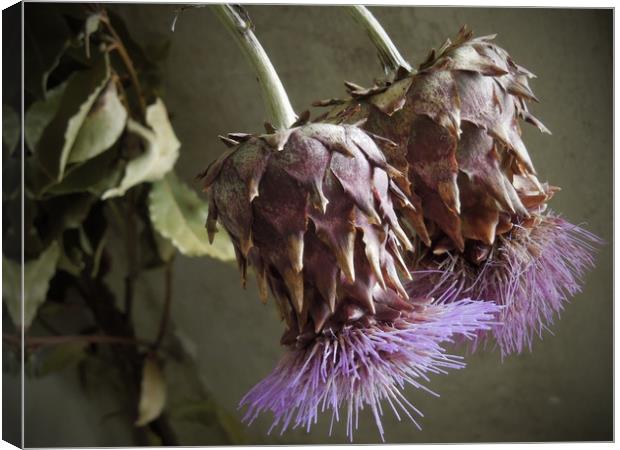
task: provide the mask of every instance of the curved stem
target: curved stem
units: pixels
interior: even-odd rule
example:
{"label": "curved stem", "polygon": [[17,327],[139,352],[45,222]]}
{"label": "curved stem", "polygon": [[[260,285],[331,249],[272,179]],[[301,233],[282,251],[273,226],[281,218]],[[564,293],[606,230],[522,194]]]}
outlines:
{"label": "curved stem", "polygon": [[269,119],[276,128],[282,129],[290,127],[297,119],[284,88],[276,72],[267,55],[252,30],[251,23],[235,8],[229,5],[211,5],[225,26],[231,33],[246,57],[253,67],[259,82]]}
{"label": "curved stem", "polygon": [[379,57],[387,75],[394,75],[401,67],[411,73],[413,70],[409,63],[403,58],[390,38],[381,25],[372,14],[365,6],[357,5],[344,6],[356,22],[364,28],[373,43],[379,52]]}
{"label": "curved stem", "polygon": [[105,10],[103,10],[100,21],[105,25],[115,42],[115,49],[117,50],[123,62],[124,63],[136,90],[138,101],[142,116],[144,116],[146,109],[146,105],[141,86],[137,73],[132,60],[127,50],[118,34],[114,28]]}

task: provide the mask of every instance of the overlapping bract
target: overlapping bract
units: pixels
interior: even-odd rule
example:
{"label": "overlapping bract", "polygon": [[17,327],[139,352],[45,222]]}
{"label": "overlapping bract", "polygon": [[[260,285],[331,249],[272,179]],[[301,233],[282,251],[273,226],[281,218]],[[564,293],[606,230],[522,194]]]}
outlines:
{"label": "overlapping bract", "polygon": [[[535,124],[542,131],[548,130],[528,111],[526,101],[535,99],[526,80],[534,75],[514,62],[505,51],[493,43],[493,36],[473,38],[471,33],[463,28],[453,43],[449,39],[438,52],[433,51],[415,74],[399,74],[396,81],[366,89],[347,83],[353,99],[333,108],[321,120],[340,123],[367,119],[363,128],[387,139],[381,146],[389,162],[408,174],[410,186],[402,186],[416,210],[401,211],[401,216],[409,220],[419,239],[438,254],[454,249],[464,252],[468,243],[472,241],[490,246],[498,235],[508,232],[514,222],[529,217],[528,209],[536,207],[551,197],[556,190],[541,184],[537,179],[530,157],[520,135],[519,119]],[[329,101],[322,104],[339,103]]]}
{"label": "overlapping bract", "polygon": [[277,300],[283,319],[287,320],[288,332],[282,337],[286,344],[311,339],[326,326],[338,328],[344,322],[359,321],[370,315],[382,320],[396,319],[406,304],[407,295],[399,279],[398,272],[410,277],[401,256],[401,247],[412,248],[399,224],[392,203],[392,197],[401,194],[393,179],[399,173],[389,165],[372,139],[357,127],[348,125],[312,124],[260,136],[230,135],[228,139],[238,140],[232,149],[209,167],[204,178],[210,204],[208,230],[213,233],[217,218],[232,237],[244,278],[248,262],[254,267],[264,299],[269,287]]}

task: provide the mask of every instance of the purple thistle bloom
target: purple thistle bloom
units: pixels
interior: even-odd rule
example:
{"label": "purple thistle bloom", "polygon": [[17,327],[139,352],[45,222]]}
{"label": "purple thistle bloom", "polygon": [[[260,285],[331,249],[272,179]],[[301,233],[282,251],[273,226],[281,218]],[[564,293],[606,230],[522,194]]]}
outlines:
{"label": "purple thistle bloom", "polygon": [[457,336],[472,340],[480,330],[488,330],[496,318],[500,308],[491,302],[478,302],[467,299],[455,301],[452,293],[448,292],[442,298],[433,303],[414,301],[415,308],[413,312],[393,322],[375,321],[368,326],[362,326],[360,322],[346,324],[338,332],[328,328],[308,344],[299,348],[289,347],[277,366],[267,377],[250,390],[240,402],[240,406],[248,406],[243,420],[251,424],[262,411],[271,411],[275,417],[269,432],[278,427],[283,434],[288,428],[304,427],[309,431],[313,423],[317,422],[319,413],[331,409],[330,436],[334,421],[340,421],[340,407],[344,408],[347,435],[352,442],[354,430],[358,427],[359,412],[366,406],[372,411],[379,432],[383,441],[384,432],[381,420],[383,409],[381,404],[385,400],[400,421],[399,411],[406,416],[420,429],[414,415],[424,416],[402,394],[406,383],[438,396],[422,384],[429,381],[428,374],[446,373],[446,369],[459,369],[465,367],[462,357],[448,354],[440,344],[453,341]]}
{"label": "purple thistle bloom", "polygon": [[513,353],[520,353],[526,348],[531,351],[534,335],[541,337],[544,330],[549,330],[555,315],[560,313],[570,297],[581,291],[584,274],[594,267],[596,247],[603,243],[598,237],[579,226],[571,224],[552,212],[540,216],[540,222],[532,228],[526,228],[516,225],[513,231],[504,236],[499,236],[486,261],[479,266],[475,266],[459,255],[447,254],[421,264],[425,269],[413,271],[414,279],[408,287],[418,295],[439,295],[443,292],[456,290],[458,295],[491,300],[504,307],[500,315],[500,323],[492,328],[492,333],[481,332],[478,339],[473,341],[472,350],[494,337],[503,357]]}

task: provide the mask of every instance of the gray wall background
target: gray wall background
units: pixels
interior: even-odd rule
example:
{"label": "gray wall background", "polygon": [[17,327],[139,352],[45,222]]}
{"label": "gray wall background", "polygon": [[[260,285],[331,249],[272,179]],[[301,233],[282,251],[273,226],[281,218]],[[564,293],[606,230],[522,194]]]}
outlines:
{"label": "gray wall background", "polygon": [[[531,108],[555,134],[546,137],[527,125],[524,137],[541,178],[563,188],[551,205],[573,223],[582,223],[608,243],[600,252],[597,269],[588,275],[583,292],[572,300],[551,333],[536,342],[533,351],[501,361],[498,351],[479,352],[468,358],[468,368],[433,378],[430,387],[442,394],[439,399],[409,388],[406,396],[425,413],[422,432],[388,415],[384,420],[388,442],[452,442],[612,440],[612,349],[613,345],[612,284],[612,11],[598,10],[378,7],[372,9],[408,60],[418,65],[431,47],[437,47],[466,23],[479,35],[499,33],[497,40],[520,63],[539,76],[530,83],[541,102]],[[175,266],[173,320],[184,340],[195,349],[197,379],[236,417],[242,416],[235,408],[242,395],[272,369],[281,351],[278,344],[281,328],[273,304],[261,306],[253,282],[243,291],[235,267],[208,259],[178,258]],[[215,136],[231,131],[260,132],[265,117],[257,83],[234,43],[208,8],[189,10],[179,18],[165,69],[165,100],[182,147],[177,169],[199,191],[194,176],[224,149]],[[344,79],[367,85],[381,70],[368,39],[338,7],[290,6],[252,6],[248,8],[257,33],[280,75],[296,110],[306,109],[313,100],[344,95]],[[100,420],[100,416],[114,409],[102,396],[90,397],[75,388],[75,375],[69,372],[26,384],[26,445],[121,445],[129,439],[128,425],[115,419]],[[143,43],[157,35],[169,35],[174,5],[110,5],[125,17],[135,38]],[[247,429],[248,443],[346,443],[342,425],[331,439],[327,437],[327,416],[309,433],[298,431],[266,437],[267,417]],[[154,273],[141,283],[145,331],[153,326],[148,314],[156,321],[160,287],[159,274]],[[182,443],[193,445],[217,444],[218,440],[205,426],[180,426]],[[355,440],[359,443],[376,443],[379,438],[369,414],[364,416]],[[169,376],[170,391],[180,390],[184,382]]]}

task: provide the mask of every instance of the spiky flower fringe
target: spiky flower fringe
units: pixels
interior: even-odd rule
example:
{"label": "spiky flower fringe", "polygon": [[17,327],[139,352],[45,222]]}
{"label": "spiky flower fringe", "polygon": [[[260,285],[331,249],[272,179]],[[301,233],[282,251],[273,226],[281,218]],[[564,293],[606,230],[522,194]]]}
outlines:
{"label": "spiky flower fringe", "polygon": [[472,345],[473,352],[477,346],[486,344],[490,338],[494,337],[503,357],[513,353],[519,353],[526,349],[531,350],[535,334],[541,338],[544,330],[549,331],[555,316],[559,315],[568,299],[580,291],[585,273],[594,267],[596,247],[603,243],[596,235],[549,212],[540,218],[542,222],[530,229],[517,226],[505,237],[499,237],[486,262],[477,268],[459,256],[449,255],[433,268],[413,272],[414,279],[408,288],[417,295],[438,295],[447,290],[456,290],[460,296],[490,300],[504,306],[500,316],[500,323],[493,327],[492,333],[482,332]]}
{"label": "spiky flower fringe", "polygon": [[282,433],[288,429],[303,426],[309,431],[313,423],[317,422],[319,412],[331,411],[330,436],[334,421],[339,422],[341,405],[345,410],[347,435],[352,442],[354,430],[358,427],[359,412],[366,406],[370,408],[382,439],[384,435],[381,419],[383,412],[381,404],[385,399],[399,421],[399,410],[420,429],[414,415],[424,416],[404,396],[402,391],[407,383],[437,396],[424,385],[430,374],[446,373],[446,369],[461,369],[465,364],[460,356],[447,354],[441,343],[450,342],[459,335],[469,339],[474,338],[479,330],[489,329],[496,319],[499,308],[492,303],[461,300],[449,303],[444,300],[452,296],[448,293],[445,298],[426,306],[423,311],[392,323],[377,322],[369,327],[347,325],[340,332],[325,331],[308,346],[300,349],[288,349],[273,372],[247,393],[239,404],[248,408],[244,417],[245,422],[252,423],[262,411],[271,411],[275,417],[269,432],[280,426]]}

